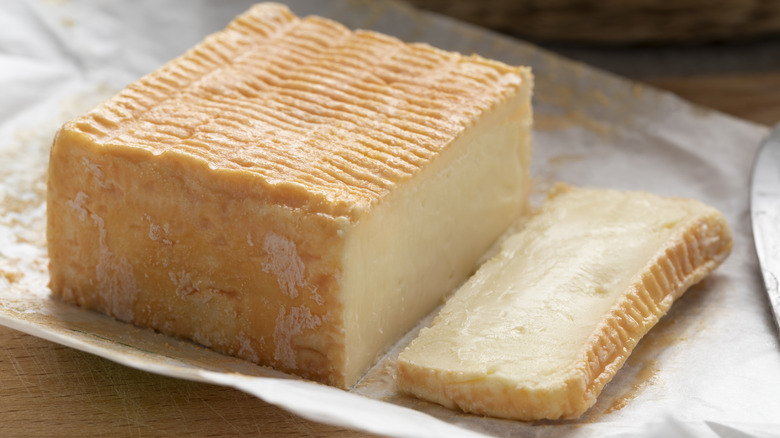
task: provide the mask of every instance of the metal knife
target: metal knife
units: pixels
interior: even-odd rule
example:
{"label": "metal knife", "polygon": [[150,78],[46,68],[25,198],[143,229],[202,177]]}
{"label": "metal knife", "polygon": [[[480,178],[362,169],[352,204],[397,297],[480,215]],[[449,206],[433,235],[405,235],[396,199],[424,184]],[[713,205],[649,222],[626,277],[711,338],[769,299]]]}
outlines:
{"label": "metal knife", "polygon": [[780,123],[774,127],[757,152],[753,166],[751,183],[750,206],[754,241],[765,285],[774,317],[775,325],[780,332]]}

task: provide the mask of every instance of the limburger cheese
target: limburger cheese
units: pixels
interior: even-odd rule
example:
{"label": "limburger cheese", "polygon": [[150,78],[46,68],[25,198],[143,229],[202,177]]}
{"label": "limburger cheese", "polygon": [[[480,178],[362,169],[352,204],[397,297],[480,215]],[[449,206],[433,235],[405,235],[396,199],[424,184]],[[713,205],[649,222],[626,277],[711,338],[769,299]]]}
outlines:
{"label": "limburger cheese", "polygon": [[499,253],[480,268],[476,274],[449,299],[430,327],[423,330],[399,357],[397,375],[400,388],[419,397],[476,414],[524,420],[576,418],[593,404],[605,384],[614,376],[638,342],[688,287],[702,279],[728,256],[732,243],[730,229],[720,212],[697,201],[665,198],[645,193],[559,186],[520,232],[506,239]]}
{"label": "limburger cheese", "polygon": [[344,388],[353,384],[377,357],[475,270],[478,259],[513,219],[526,211],[529,188],[531,75],[528,69],[444,51],[367,31],[351,31],[332,21],[318,17],[298,18],[282,5],[261,3],[177,59],[132,84],[96,109],[67,123],[58,133],[51,154],[48,197],[48,241],[52,292],[56,297],[144,326],[191,339],[214,349]]}

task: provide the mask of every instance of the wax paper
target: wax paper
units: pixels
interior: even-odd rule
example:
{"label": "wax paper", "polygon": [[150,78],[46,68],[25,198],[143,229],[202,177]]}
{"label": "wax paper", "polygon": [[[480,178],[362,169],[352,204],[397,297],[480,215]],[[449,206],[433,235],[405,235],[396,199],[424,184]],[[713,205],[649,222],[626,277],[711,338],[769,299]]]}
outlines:
{"label": "wax paper", "polygon": [[717,271],[687,292],[640,343],[623,368],[604,389],[595,406],[578,420],[527,423],[471,416],[399,394],[393,382],[394,362],[399,351],[433,315],[405,336],[350,392],[305,381],[94,313],[49,298],[45,233],[45,186],[48,151],[57,128],[68,119],[88,109],[221,28],[252,4],[248,1],[165,0],[123,1],[11,0],[0,3],[0,287],[0,324],[154,373],[236,387],[308,419],[393,436],[679,436],[777,436],[780,432],[780,345],[772,323],[757,265],[748,216],[748,183],[752,158],[767,128],[692,105],[676,97],[559,57],[534,46],[390,1],[286,1],[297,15],[315,14],[330,17],[350,27],[379,30],[407,41],[424,41],[439,47],[532,67],[536,78],[533,172],[536,200],[555,181],[591,186],[644,190],[665,195],[697,198],[722,210],[734,230],[734,253]]}

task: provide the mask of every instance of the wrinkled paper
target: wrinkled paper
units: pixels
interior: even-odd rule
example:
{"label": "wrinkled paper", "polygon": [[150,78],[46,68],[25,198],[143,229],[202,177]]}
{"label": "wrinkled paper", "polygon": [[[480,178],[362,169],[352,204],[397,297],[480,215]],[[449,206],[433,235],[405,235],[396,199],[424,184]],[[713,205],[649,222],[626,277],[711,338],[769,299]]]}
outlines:
{"label": "wrinkled paper", "polygon": [[350,393],[312,383],[49,299],[45,234],[45,187],[48,150],[59,125],[107,98],[128,83],[184,52],[206,35],[220,29],[251,5],[250,1],[163,0],[121,1],[14,0],[0,4],[0,213],[0,324],[146,371],[238,388],[308,419],[393,436],[542,436],[768,436],[780,433],[780,350],[759,275],[748,217],[748,183],[752,157],[768,129],[686,103],[681,99],[561,58],[533,46],[396,3],[369,0],[287,1],[297,15],[315,14],[330,17],[350,27],[374,29],[410,41],[424,41],[443,48],[533,67],[536,82],[534,102],[535,118],[533,172],[538,199],[556,180],[581,185],[652,191],[656,194],[697,198],[721,210],[734,228],[734,253],[716,272],[688,292],[641,342],[618,374],[604,389],[596,405],[577,421],[524,423],[466,415],[397,393],[393,381],[394,359],[430,316],[396,345]]}

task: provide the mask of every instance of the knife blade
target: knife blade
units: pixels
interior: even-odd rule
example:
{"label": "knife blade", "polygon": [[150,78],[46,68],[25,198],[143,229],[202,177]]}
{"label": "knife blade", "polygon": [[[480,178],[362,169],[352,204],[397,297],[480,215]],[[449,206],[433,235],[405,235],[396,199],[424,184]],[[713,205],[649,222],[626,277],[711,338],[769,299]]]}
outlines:
{"label": "knife blade", "polygon": [[751,182],[750,205],[751,217],[755,246],[765,286],[774,318],[775,325],[780,335],[780,124],[777,124],[772,130],[760,147],[754,159]]}

